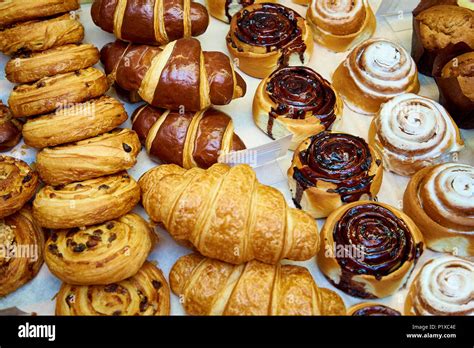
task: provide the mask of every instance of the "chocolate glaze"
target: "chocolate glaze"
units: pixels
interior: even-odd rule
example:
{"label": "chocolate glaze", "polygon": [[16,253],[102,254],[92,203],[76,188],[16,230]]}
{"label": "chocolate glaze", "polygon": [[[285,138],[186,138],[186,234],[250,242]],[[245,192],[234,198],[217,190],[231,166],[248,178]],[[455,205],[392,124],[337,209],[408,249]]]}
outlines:
{"label": "chocolate glaze", "polygon": [[151,128],[161,116],[165,110],[163,109],[155,108],[149,105],[146,105],[135,110],[132,116],[132,122],[133,126],[132,128],[137,134],[143,146],[146,144],[146,139]]}
{"label": "chocolate glaze", "polygon": [[[230,5],[232,2],[232,0],[226,0],[225,5],[225,14],[229,21],[230,22],[232,18],[232,17],[229,13],[229,9]],[[239,0],[239,4],[242,5],[242,8],[253,4],[254,2],[254,0]]]}
{"label": "chocolate glaze", "polygon": [[119,0],[95,0],[91,7],[91,16],[95,24],[100,27],[105,31],[110,32],[108,33],[113,33],[114,27],[114,14]]}
{"label": "chocolate glaze", "polygon": [[382,305],[371,305],[359,309],[352,314],[352,316],[401,316],[401,313],[398,311],[389,307]]}
{"label": "chocolate glaze", "polygon": [[154,24],[155,22],[154,9],[155,0],[127,0],[125,11],[126,14],[123,18],[121,30],[121,35],[124,41],[137,42],[147,44],[152,44],[156,43]]}
{"label": "chocolate glaze", "polygon": [[212,104],[219,105],[225,105],[232,101],[234,90],[234,81],[232,73],[232,69],[230,59],[224,54],[220,52],[204,52],[205,67],[208,74],[208,79],[210,87],[210,99]]}
{"label": "chocolate glaze", "polygon": [[184,0],[169,0],[163,2],[164,12],[164,16],[165,30],[168,36],[169,41],[173,41],[179,38],[184,37]]}

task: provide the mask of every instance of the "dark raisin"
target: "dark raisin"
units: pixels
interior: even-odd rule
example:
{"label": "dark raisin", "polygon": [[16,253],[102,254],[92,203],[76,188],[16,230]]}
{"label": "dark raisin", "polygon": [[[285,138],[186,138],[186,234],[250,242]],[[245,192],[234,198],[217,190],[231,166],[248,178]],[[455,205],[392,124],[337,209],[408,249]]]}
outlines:
{"label": "dark raisin", "polygon": [[56,196],[56,194],[54,193],[52,193],[48,196],[51,198],[55,198]]}
{"label": "dark raisin", "polygon": [[101,190],[103,189],[106,190],[110,188],[108,185],[104,184],[103,184],[101,185],[100,185],[98,189]]}
{"label": "dark raisin", "polygon": [[86,244],[87,248],[92,248],[98,245],[98,241],[93,239],[91,239],[87,241]]}
{"label": "dark raisin", "polygon": [[79,243],[81,244],[77,244],[73,249],[73,251],[79,253],[84,251],[87,247],[84,243]]}
{"label": "dark raisin", "polygon": [[129,145],[125,143],[122,144],[122,145],[125,152],[130,153],[132,151],[132,147]]}
{"label": "dark raisin", "polygon": [[109,222],[106,224],[106,228],[110,230],[114,228],[115,225],[114,222]]}
{"label": "dark raisin", "polygon": [[51,234],[51,240],[54,242],[56,242],[58,238],[58,234],[54,232]]}
{"label": "dark raisin", "polygon": [[122,312],[119,310],[118,310],[112,313],[114,314],[111,315],[116,316],[120,316]]}
{"label": "dark raisin", "polygon": [[80,76],[81,74],[81,72],[80,71],[76,71],[74,72],[76,76]]}
{"label": "dark raisin", "polygon": [[64,189],[65,185],[63,184],[59,185],[57,185],[52,188],[57,191],[60,190]]}
{"label": "dark raisin", "polygon": [[85,187],[81,184],[76,184],[75,188],[76,190],[80,188],[81,188]]}
{"label": "dark raisin", "polygon": [[152,283],[153,287],[157,290],[158,290],[162,287],[162,283],[161,282],[157,280],[153,280]]}
{"label": "dark raisin", "polygon": [[104,287],[104,291],[110,293],[116,292],[118,288],[118,285],[116,284],[109,284]]}
{"label": "dark raisin", "polygon": [[148,298],[146,296],[141,300],[140,305],[140,312],[144,312],[147,309],[148,305]]}
{"label": "dark raisin", "polygon": [[101,236],[103,233],[103,231],[99,229],[97,229],[93,231],[93,234],[96,236]]}
{"label": "dark raisin", "polygon": [[10,193],[7,194],[2,196],[3,200],[5,201],[11,198],[12,196],[12,194]]}
{"label": "dark raisin", "polygon": [[31,174],[28,174],[23,178],[22,183],[24,184],[30,181],[32,178]]}
{"label": "dark raisin", "polygon": [[112,242],[117,239],[117,235],[114,233],[113,233],[109,236],[108,241],[109,243]]}
{"label": "dark raisin", "polygon": [[46,86],[46,83],[43,81],[41,81],[37,83],[36,86],[37,88],[41,88]]}

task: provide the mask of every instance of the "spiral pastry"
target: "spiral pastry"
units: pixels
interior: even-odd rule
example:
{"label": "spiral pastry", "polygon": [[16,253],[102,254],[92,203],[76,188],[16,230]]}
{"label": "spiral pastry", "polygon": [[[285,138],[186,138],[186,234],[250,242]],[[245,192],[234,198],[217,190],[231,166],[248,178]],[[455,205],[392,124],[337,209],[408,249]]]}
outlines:
{"label": "spiral pastry", "polygon": [[54,230],[46,243],[45,261],[52,273],[64,282],[70,284],[83,285],[100,284],[104,285],[121,281],[135,275],[142,266],[151,250],[154,240],[154,232],[145,220],[138,215],[133,213],[122,216],[118,219],[108,221],[102,224],[88,227],[84,229],[75,228],[66,230]]}
{"label": "spiral pastry", "polygon": [[416,66],[412,59],[405,49],[396,43],[383,39],[370,39],[355,47],[346,59],[339,66],[333,74],[333,86],[344,98],[349,107],[357,112],[365,114],[375,114],[379,109],[381,104],[396,96],[406,92],[418,93],[420,86]]}
{"label": "spiral pastry", "polygon": [[464,144],[461,138],[458,128],[446,110],[439,104],[433,100],[412,94],[405,94],[394,98],[385,104],[373,120],[369,130],[369,144],[377,148],[382,153],[385,168],[401,175],[410,176],[422,168],[435,164],[449,161],[450,157],[462,149]]}
{"label": "spiral pastry", "polygon": [[230,53],[236,63],[241,70],[251,76],[263,79],[279,67],[306,64],[309,60],[313,50],[312,34],[307,25],[305,19],[293,10],[282,5],[270,3],[257,3],[246,7],[232,17],[230,28],[227,38],[227,46]]}
{"label": "spiral pastry", "polygon": [[400,312],[394,309],[384,305],[375,303],[360,303],[355,305],[348,309],[348,315],[355,316],[401,316]]}
{"label": "spiral pastry", "polygon": [[122,281],[105,285],[72,285],[63,283],[56,299],[56,315],[65,316],[160,316],[170,315],[170,290],[165,278],[160,270],[150,262],[145,262],[136,275],[132,277]]}
{"label": "spiral pastry", "polygon": [[28,164],[21,160],[8,156],[0,156],[0,218],[13,214],[22,208],[26,202],[30,200],[34,195],[39,184],[38,178],[38,174],[29,167]]}
{"label": "spiral pastry", "polygon": [[447,163],[425,168],[416,173],[411,179],[404,194],[403,209],[415,222],[422,232],[428,247],[436,251],[453,253],[462,256],[474,256],[474,167],[469,165],[454,163]]}
{"label": "spiral pastry", "polygon": [[313,0],[310,7],[308,9],[306,17],[313,34],[314,39],[320,44],[334,51],[339,52],[347,50],[352,46],[368,39],[372,36],[376,28],[376,22],[374,14],[367,0],[341,0],[337,1],[331,0]]}
{"label": "spiral pastry", "polygon": [[42,230],[33,219],[30,206],[25,206],[16,213],[0,220],[0,298],[14,291],[35,277],[39,271],[43,262],[44,239]]}
{"label": "spiral pastry", "polygon": [[322,132],[317,135],[303,141],[294,153],[292,164],[288,171],[288,177],[289,185],[295,205],[308,212],[315,218],[321,218],[326,217],[333,211],[344,204],[362,199],[373,199],[379,191],[383,175],[382,161],[379,153],[371,147],[361,138],[349,134],[341,133]]}
{"label": "spiral pastry", "polygon": [[438,316],[443,315],[474,316],[474,264],[471,260],[459,258],[452,256],[441,256],[430,260],[426,263],[417,275],[412,284],[405,304],[405,315],[433,315]]}
{"label": "spiral pastry", "polygon": [[343,106],[342,101],[329,82],[311,68],[301,66],[297,67],[285,67],[277,70],[260,82],[256,92],[253,103],[253,117],[257,126],[274,140],[289,134],[293,135],[290,149],[294,150],[303,140],[332,127],[335,122],[341,118]]}
{"label": "spiral pastry", "polygon": [[321,232],[322,245],[317,258],[319,268],[333,285],[352,296],[364,298],[382,298],[392,294],[405,284],[423,250],[423,237],[414,222],[402,212],[386,204],[367,201],[360,201],[351,203],[336,210],[328,217]]}

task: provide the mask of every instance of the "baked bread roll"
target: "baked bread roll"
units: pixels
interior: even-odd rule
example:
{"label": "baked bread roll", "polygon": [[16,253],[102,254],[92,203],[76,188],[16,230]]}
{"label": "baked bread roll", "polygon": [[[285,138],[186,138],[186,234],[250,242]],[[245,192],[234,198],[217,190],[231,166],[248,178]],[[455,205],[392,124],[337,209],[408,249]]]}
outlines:
{"label": "baked bread roll", "polygon": [[99,225],[95,225],[84,229],[74,228],[66,230],[54,230],[46,242],[45,261],[50,271],[65,283],[79,285],[89,285],[93,284],[104,285],[115,283],[133,276],[137,273],[144,263],[153,246],[155,235],[152,229],[146,221],[138,215],[131,213],[123,216],[115,220],[111,220]]}
{"label": "baked bread roll", "polygon": [[273,139],[281,138],[289,134],[293,135],[290,147],[294,151],[304,139],[331,128],[342,116],[343,103],[337,92],[332,88],[331,84],[309,67],[299,67],[286,67],[277,70],[260,82],[253,101],[253,118],[258,127]]}
{"label": "baked bread roll", "polygon": [[344,204],[360,200],[375,199],[381,185],[383,176],[383,167],[380,153],[369,145],[361,138],[345,133],[337,133],[324,132],[303,141],[294,153],[292,164],[288,170],[288,180],[290,189],[295,206],[307,212],[315,218],[324,218]]}
{"label": "baked bread roll", "polygon": [[206,0],[206,5],[211,16],[220,20],[226,23],[230,23],[233,16],[235,14],[245,7],[251,5],[255,3],[273,3],[278,1],[276,0]]}
{"label": "baked bread roll", "polygon": [[26,144],[32,147],[41,148],[69,143],[86,139],[111,131],[126,121],[128,117],[127,113],[122,103],[115,99],[107,96],[102,97],[68,107],[59,109],[51,114],[28,119],[23,128],[23,135]]}
{"label": "baked bread roll", "polygon": [[84,37],[84,29],[81,23],[70,14],[66,14],[61,16],[46,20],[40,21],[32,21],[18,24],[10,28],[0,31],[0,51],[7,55],[13,55],[18,53],[43,51],[51,48],[74,43],[78,43],[82,41]]}
{"label": "baked bread roll", "polygon": [[376,27],[376,20],[373,12],[367,0],[345,0],[341,1],[323,0],[313,0],[306,14],[306,18],[313,33],[313,37],[319,44],[337,52],[342,52],[368,39],[374,34]]}
{"label": "baked bread roll", "polygon": [[372,121],[369,131],[369,144],[379,150],[382,154],[385,168],[400,175],[410,176],[422,168],[435,164],[449,161],[452,155],[460,151],[463,147],[464,143],[457,127],[445,109],[435,101],[413,94],[405,94],[394,98],[383,105],[377,115]]}
{"label": "baked bread roll", "polygon": [[22,133],[22,124],[20,121],[13,118],[10,110],[0,99],[0,152],[8,151],[18,144],[20,142]]}
{"label": "baked bread roll", "polygon": [[155,45],[162,45],[178,39],[201,35],[206,31],[209,23],[209,17],[206,8],[199,3],[187,0],[94,0],[91,9],[91,15],[95,24],[107,32],[114,33],[117,38],[124,41]]}
{"label": "baked bread roll", "polygon": [[29,83],[39,80],[44,77],[48,77],[91,67],[99,61],[100,57],[98,49],[94,45],[88,44],[71,44],[53,48],[42,52],[35,53],[23,54],[11,59],[5,66],[6,77],[10,82],[17,83]]}
{"label": "baked bread roll", "polygon": [[140,200],[140,189],[136,181],[125,172],[99,178],[57,186],[46,186],[41,189],[36,196],[33,205],[33,214],[38,223],[45,228],[58,229],[87,226],[97,224],[117,218],[131,211]]}
{"label": "baked bread roll", "polygon": [[100,96],[107,92],[109,87],[107,79],[104,73],[94,68],[88,68],[73,72],[44,78],[33,84],[29,84],[19,85],[14,88],[9,99],[9,104],[14,117],[28,117],[48,113],[60,108],[67,107],[74,103],[80,103]]}
{"label": "baked bread roll", "polygon": [[232,17],[229,32],[226,37],[227,45],[230,54],[238,66],[240,70],[253,77],[262,78],[266,77],[279,67],[299,65],[304,65],[308,63],[313,51],[313,40],[311,32],[304,18],[295,11],[282,5],[270,3],[256,3],[241,10]]}
{"label": "baked bread roll", "polygon": [[142,143],[146,148],[147,152],[153,160],[163,163],[174,163],[186,169],[194,167],[208,168],[217,162],[220,155],[245,149],[245,146],[239,137],[235,134],[232,120],[227,114],[212,108],[201,112],[193,113],[189,112],[181,113],[152,107],[148,105],[144,105],[136,110],[132,117],[133,128],[137,133]]}
{"label": "baked bread roll", "polygon": [[346,315],[346,310],[343,301],[336,293],[328,289],[318,287],[307,269],[296,265],[270,265],[256,261],[252,261],[238,266],[212,259],[206,258],[198,254],[190,254],[179,258],[171,270],[169,278],[172,291],[182,299],[183,305],[187,313],[193,315]]}
{"label": "baked bread roll", "polygon": [[401,316],[400,312],[394,309],[384,305],[375,303],[360,303],[353,306],[348,309],[348,315],[355,316]]}
{"label": "baked bread roll", "polygon": [[71,285],[63,283],[59,292],[56,298],[56,315],[63,316],[138,316],[166,316],[170,314],[170,296],[169,287],[164,276],[160,270],[150,262],[145,262],[137,274],[132,277],[125,280],[107,285]]}
{"label": "baked bread roll", "polygon": [[321,231],[322,244],[317,259],[319,268],[332,284],[349,295],[362,298],[381,298],[391,295],[405,284],[423,250],[423,238],[418,228],[410,218],[402,212],[386,204],[378,202],[362,201],[351,203],[341,207],[329,215]]}
{"label": "baked bread roll", "polygon": [[38,178],[38,174],[30,168],[28,164],[21,160],[10,156],[0,156],[0,195],[2,204],[0,204],[0,218],[13,214],[22,208],[34,195],[39,184]]}
{"label": "baked bread roll", "polygon": [[139,180],[142,196],[142,204],[152,220],[163,224],[166,230],[179,242],[194,246],[202,255],[235,264],[241,264],[254,259],[275,265],[280,259],[306,260],[314,256],[319,248],[319,237],[316,223],[310,216],[300,210],[289,208],[283,195],[276,189],[261,184],[257,181],[255,172],[248,165],[239,165],[232,167],[222,164],[216,164],[206,170],[195,168],[186,170],[176,165],[161,165],[146,172]]}
{"label": "baked bread roll", "polygon": [[416,65],[404,48],[396,43],[383,39],[370,39],[355,47],[346,59],[338,66],[333,75],[333,86],[344,98],[348,106],[355,111],[364,114],[373,114],[377,112],[382,104],[394,97],[407,92],[417,93],[420,87]]}
{"label": "baked bread roll", "polygon": [[[226,105],[234,99],[244,96],[246,91],[246,83],[235,70],[228,56],[220,52],[203,52],[198,40],[192,39],[180,39],[170,43],[161,50],[150,46],[125,44],[119,41],[106,45],[101,52],[101,59],[104,64],[107,75],[123,89],[130,92],[137,91],[142,99],[153,106],[167,109],[193,112],[205,109],[211,105]],[[185,69],[187,74],[178,76],[172,72]]]}
{"label": "baked bread roll", "polygon": [[459,258],[451,256],[440,256],[429,260],[418,273],[411,285],[410,290],[405,303],[405,315],[442,316],[474,316],[473,280],[474,276],[474,263],[472,260]]}
{"label": "baked bread roll", "polygon": [[414,221],[423,233],[427,246],[436,251],[453,253],[462,256],[474,256],[474,167],[465,164],[453,163],[446,163],[431,167],[425,168],[416,173],[411,179],[404,194],[403,203],[403,209]]}

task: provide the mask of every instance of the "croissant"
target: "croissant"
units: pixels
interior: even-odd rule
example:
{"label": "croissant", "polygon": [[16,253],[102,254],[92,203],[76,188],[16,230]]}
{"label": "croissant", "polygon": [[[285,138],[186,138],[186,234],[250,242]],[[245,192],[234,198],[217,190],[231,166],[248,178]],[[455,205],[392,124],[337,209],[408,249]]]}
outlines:
{"label": "croissant", "polygon": [[214,109],[208,109],[202,112],[192,113],[188,112],[183,114],[163,109],[158,109],[148,105],[144,105],[136,110],[132,118],[133,127],[151,158],[160,162],[176,164],[187,169],[194,167],[207,168],[218,162],[219,155],[245,149],[245,146],[241,140],[234,132],[232,119],[224,113]]}
{"label": "croissant", "polygon": [[191,244],[203,255],[234,264],[240,264],[254,259],[275,265],[280,259],[306,260],[314,256],[319,248],[319,237],[316,223],[308,214],[293,208],[289,208],[283,195],[276,189],[261,184],[257,181],[255,172],[248,165],[238,165],[231,168],[223,164],[216,164],[205,170],[198,168],[186,170],[176,165],[162,165],[148,171],[140,178],[139,183],[143,195],[142,204],[152,220],[162,223],[171,235],[179,242]]}
{"label": "croissant", "polygon": [[190,254],[179,258],[171,270],[169,278],[172,291],[181,298],[186,312],[192,315],[346,315],[346,310],[343,301],[336,293],[328,289],[318,287],[307,269],[303,267],[292,265],[270,265],[256,261],[252,261],[238,266],[212,259],[206,258],[198,254]]}
{"label": "croissant", "polygon": [[[118,41],[106,45],[101,52],[101,60],[110,79],[114,81],[122,88],[130,92],[138,91],[141,98],[151,105],[167,109],[193,112],[202,110],[212,105],[226,105],[236,98],[244,96],[246,91],[246,83],[235,70],[232,63],[226,55],[220,52],[203,52],[198,40],[191,38],[189,39],[180,39],[170,43],[161,50],[150,46],[126,44]],[[177,74],[176,71],[186,71],[186,74]]]}
{"label": "croissant", "polygon": [[206,31],[209,23],[209,17],[206,8],[199,3],[187,0],[94,0],[91,9],[91,15],[95,24],[107,32],[114,33],[117,38],[124,41],[155,45],[162,45],[178,39],[201,35]]}
{"label": "croissant", "polygon": [[18,144],[20,142],[22,133],[22,123],[18,120],[13,118],[10,109],[0,101],[0,152],[8,151]]}

